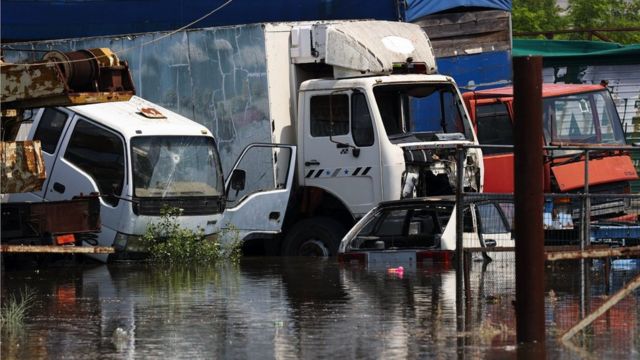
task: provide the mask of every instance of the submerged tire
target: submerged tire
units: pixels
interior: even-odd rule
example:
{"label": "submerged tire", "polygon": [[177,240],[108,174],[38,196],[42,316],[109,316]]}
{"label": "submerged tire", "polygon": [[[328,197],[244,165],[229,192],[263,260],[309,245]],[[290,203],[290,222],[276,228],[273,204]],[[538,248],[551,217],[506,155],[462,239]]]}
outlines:
{"label": "submerged tire", "polygon": [[327,217],[317,217],[303,220],[294,225],[289,231],[285,238],[282,250],[282,254],[286,256],[335,256],[342,238],[346,232],[344,226],[335,220]]}

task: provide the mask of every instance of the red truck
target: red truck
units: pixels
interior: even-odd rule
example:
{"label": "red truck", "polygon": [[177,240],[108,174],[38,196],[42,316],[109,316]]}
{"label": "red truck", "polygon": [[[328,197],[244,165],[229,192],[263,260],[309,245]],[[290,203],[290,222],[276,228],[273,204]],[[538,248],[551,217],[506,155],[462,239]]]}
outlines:
{"label": "red truck", "polygon": [[[639,179],[626,148],[631,146],[626,144],[621,122],[612,98],[606,87],[600,85],[552,84],[543,84],[543,120],[544,146],[556,145],[590,147],[589,174],[589,193],[608,193],[615,194],[630,193],[630,181]],[[513,87],[500,88],[464,93],[463,97],[481,145],[513,145],[512,129],[514,120]],[[575,150],[545,150],[544,177],[544,193],[563,193],[582,192],[584,185],[584,152]],[[498,148],[483,148],[485,173],[484,192],[509,193],[514,191],[514,169],[512,149]],[[592,217],[610,217],[624,214],[627,200],[612,197],[592,201]],[[621,150],[597,150],[604,147],[619,147]]]}

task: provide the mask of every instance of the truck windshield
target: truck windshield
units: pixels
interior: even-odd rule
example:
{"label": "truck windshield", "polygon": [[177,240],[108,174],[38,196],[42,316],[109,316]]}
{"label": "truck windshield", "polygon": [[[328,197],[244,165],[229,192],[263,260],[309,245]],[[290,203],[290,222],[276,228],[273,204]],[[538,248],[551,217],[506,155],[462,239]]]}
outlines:
{"label": "truck windshield", "polygon": [[224,187],[218,154],[213,138],[202,136],[148,136],[146,137],[134,137],[131,141],[131,147],[133,174],[134,196],[139,197],[174,197],[197,196],[219,196],[223,194]]}
{"label": "truck windshield", "polygon": [[546,145],[554,145],[559,143],[582,144],[625,144],[624,135],[619,117],[611,96],[607,90],[549,98],[544,99],[544,133]]}
{"label": "truck windshield", "polygon": [[428,83],[418,84],[395,84],[379,85],[374,88],[374,94],[387,135],[392,142],[420,140],[421,141],[448,140],[468,140],[472,139],[471,131],[466,118],[462,102],[454,86],[450,84],[432,84]]}

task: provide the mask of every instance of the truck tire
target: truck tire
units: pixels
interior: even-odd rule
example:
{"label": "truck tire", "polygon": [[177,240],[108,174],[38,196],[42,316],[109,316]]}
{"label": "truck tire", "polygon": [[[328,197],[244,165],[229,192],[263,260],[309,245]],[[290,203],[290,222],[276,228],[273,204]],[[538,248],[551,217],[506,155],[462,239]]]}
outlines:
{"label": "truck tire", "polygon": [[342,238],[346,232],[344,226],[335,220],[327,217],[316,217],[303,220],[294,225],[288,232],[284,240],[282,251],[282,255],[289,256],[335,256]]}

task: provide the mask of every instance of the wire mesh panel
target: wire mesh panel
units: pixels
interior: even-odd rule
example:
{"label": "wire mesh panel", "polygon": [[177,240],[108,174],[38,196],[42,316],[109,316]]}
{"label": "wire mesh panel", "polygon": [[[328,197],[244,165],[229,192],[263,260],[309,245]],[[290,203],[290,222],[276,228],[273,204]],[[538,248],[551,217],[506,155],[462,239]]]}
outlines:
{"label": "wire mesh panel", "polygon": [[[579,149],[570,149],[562,148],[564,162],[557,162],[545,155],[545,191],[542,218],[545,252],[557,254],[579,253],[586,257],[591,249],[627,249],[640,244],[640,194],[631,191],[631,185],[637,178],[636,171],[630,165],[628,154],[640,150],[636,148],[604,148],[598,151]],[[514,344],[516,337],[515,305],[516,293],[516,267],[515,248],[518,242],[514,235],[514,204],[512,181],[510,191],[486,193],[463,193],[464,210],[458,219],[462,222],[464,255],[464,286],[459,294],[464,300],[464,328],[467,345],[486,345],[488,340],[492,346]],[[557,343],[560,337],[607,302],[611,302],[610,296],[631,283],[640,272],[640,260],[636,258],[620,258],[610,255],[600,259],[575,259],[559,261],[547,261],[544,272],[545,284],[545,324],[548,343]],[[563,346],[575,346],[574,351],[609,357],[637,355],[640,342],[640,292],[636,291],[624,297]],[[503,176],[514,176],[505,165]],[[496,182],[488,186],[496,188]],[[589,250],[581,254],[581,249]]]}

